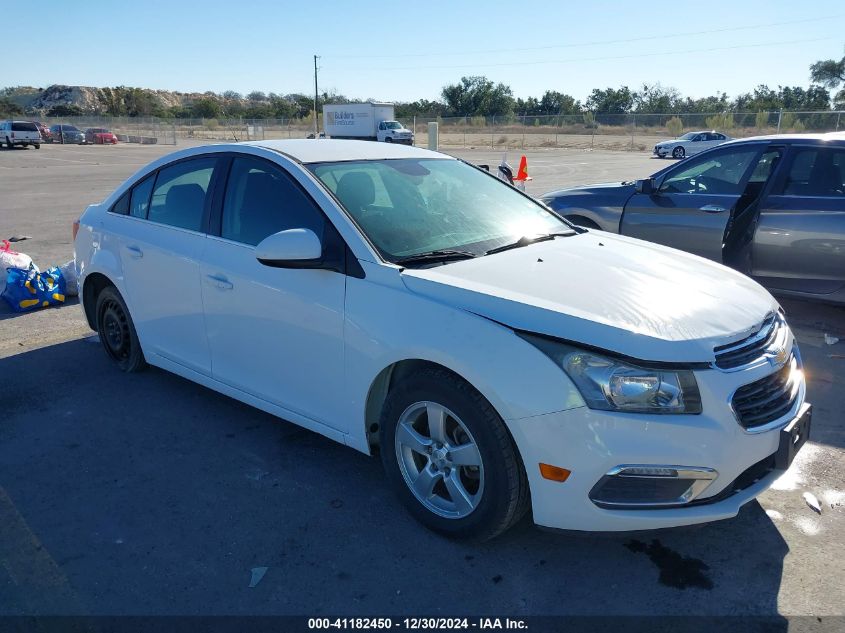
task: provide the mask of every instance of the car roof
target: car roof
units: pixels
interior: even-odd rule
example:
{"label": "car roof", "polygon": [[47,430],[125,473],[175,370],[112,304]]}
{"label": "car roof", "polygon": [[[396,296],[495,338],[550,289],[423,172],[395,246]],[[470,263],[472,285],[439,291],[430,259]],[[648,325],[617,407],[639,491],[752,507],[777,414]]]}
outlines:
{"label": "car roof", "polygon": [[284,140],[251,141],[240,145],[252,145],[283,153],[303,163],[333,162],[363,160],[376,160],[414,158],[453,159],[445,154],[414,147],[393,143],[355,140],[327,139],[292,139]]}
{"label": "car roof", "polygon": [[789,134],[784,134],[764,135],[739,139],[734,139],[718,147],[723,147],[726,145],[748,142],[773,141],[800,142],[805,141],[845,141],[845,132],[829,132],[825,133]]}

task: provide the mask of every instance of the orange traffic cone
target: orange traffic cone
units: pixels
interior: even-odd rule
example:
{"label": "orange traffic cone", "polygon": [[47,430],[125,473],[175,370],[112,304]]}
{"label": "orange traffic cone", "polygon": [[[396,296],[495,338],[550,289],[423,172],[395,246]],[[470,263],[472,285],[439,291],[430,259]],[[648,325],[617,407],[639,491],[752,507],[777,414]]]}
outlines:
{"label": "orange traffic cone", "polygon": [[528,181],[533,179],[528,174],[527,159],[525,155],[522,155],[520,161],[519,165],[518,172],[514,179],[516,181]]}

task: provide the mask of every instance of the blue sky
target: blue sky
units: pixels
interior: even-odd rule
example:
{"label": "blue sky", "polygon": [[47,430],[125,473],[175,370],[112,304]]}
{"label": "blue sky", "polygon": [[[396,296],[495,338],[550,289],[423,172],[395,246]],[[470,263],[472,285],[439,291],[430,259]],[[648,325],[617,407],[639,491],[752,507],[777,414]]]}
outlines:
{"label": "blue sky", "polygon": [[3,0],[4,23],[31,23],[32,36],[0,37],[0,85],[46,85],[57,83],[103,86],[122,85],[185,91],[258,91],[283,93],[313,91],[313,54],[320,54],[320,87],[355,97],[397,101],[438,98],[443,85],[477,73],[510,85],[517,97],[538,96],[550,88],[584,100],[592,88],[625,85],[635,89],[645,82],[677,87],[686,96],[704,96],[725,90],[731,97],[758,84],[808,86],[808,67],[813,61],[845,55],[845,2],[824,0],[797,3],[793,0],[677,2],[651,1],[639,3],[603,0],[569,2],[514,0],[389,2],[377,0],[322,0],[310,3],[263,0],[217,1],[140,0],[122,1]]}

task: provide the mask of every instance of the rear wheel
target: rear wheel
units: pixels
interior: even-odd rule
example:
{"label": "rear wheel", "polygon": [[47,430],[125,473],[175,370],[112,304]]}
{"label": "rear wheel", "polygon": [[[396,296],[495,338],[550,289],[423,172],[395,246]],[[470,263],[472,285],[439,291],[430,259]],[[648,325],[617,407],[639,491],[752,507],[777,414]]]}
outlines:
{"label": "rear wheel", "polygon": [[117,288],[111,286],[103,289],[98,296],[96,305],[97,327],[100,340],[107,354],[117,365],[123,371],[129,373],[141,370],[147,365],[128,309]]}
{"label": "rear wheel", "polygon": [[525,514],[529,503],[527,479],[516,448],[501,419],[487,400],[469,384],[445,369],[433,367],[423,369],[409,376],[391,390],[385,403],[380,425],[381,457],[390,484],[402,502],[414,517],[429,528],[450,537],[487,540],[506,530]]}
{"label": "rear wheel", "polygon": [[37,150],[40,149],[41,144],[34,144],[34,148]]}
{"label": "rear wheel", "polygon": [[685,149],[679,146],[674,148],[672,152],[672,156],[677,159],[681,159],[685,157]]}

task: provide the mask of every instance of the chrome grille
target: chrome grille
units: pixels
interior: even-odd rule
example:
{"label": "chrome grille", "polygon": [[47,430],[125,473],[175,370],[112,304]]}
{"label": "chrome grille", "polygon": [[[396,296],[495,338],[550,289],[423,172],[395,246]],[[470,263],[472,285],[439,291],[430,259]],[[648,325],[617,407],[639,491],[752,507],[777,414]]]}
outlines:
{"label": "chrome grille", "polygon": [[787,326],[781,314],[772,312],[763,322],[757,331],[739,341],[719,346],[714,348],[715,360],[715,366],[724,370],[730,370],[746,366],[764,358],[768,354],[776,356],[778,352],[784,353],[787,340]]}
{"label": "chrome grille", "polygon": [[732,406],[740,425],[747,429],[752,429],[772,422],[786,415],[793,407],[797,398],[800,384],[800,371],[798,359],[793,352],[786,364],[776,372],[736,390],[732,399]]}

